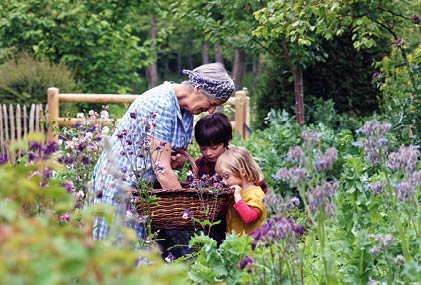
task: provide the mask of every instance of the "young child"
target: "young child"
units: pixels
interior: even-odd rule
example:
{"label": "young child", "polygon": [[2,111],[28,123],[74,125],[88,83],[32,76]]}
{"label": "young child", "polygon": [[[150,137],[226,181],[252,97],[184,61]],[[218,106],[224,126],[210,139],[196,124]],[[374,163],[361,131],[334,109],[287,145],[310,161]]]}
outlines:
{"label": "young child", "polygon": [[232,129],[231,124],[227,117],[222,112],[214,112],[216,113],[204,116],[197,121],[194,130],[195,139],[198,144],[202,154],[195,162],[197,166],[199,179],[204,175],[215,176],[215,164],[219,156],[227,149],[229,144],[232,139]]}
{"label": "young child", "polygon": [[265,195],[260,186],[256,186],[256,183],[262,180],[263,176],[259,167],[245,147],[235,147],[227,150],[220,155],[216,163],[216,172],[222,177],[225,184],[234,190],[234,201],[231,201],[227,209],[226,222],[227,225],[226,230],[229,234],[233,231],[241,235],[244,231],[247,235],[252,232],[261,225],[266,218],[266,209],[264,208],[263,199]]}
{"label": "young child", "polygon": [[[226,115],[220,112],[216,112],[212,114],[204,116],[198,120],[195,126],[194,131],[195,138],[200,148],[202,155],[194,161],[198,169],[198,176],[208,175],[211,176],[215,175],[215,164],[220,155],[224,153],[229,148],[229,144],[232,139],[232,129],[231,124]],[[225,217],[216,217],[216,220],[222,221],[218,224],[211,227],[210,237],[217,241],[219,246],[225,238],[226,224]],[[255,184],[261,187],[264,192],[267,193],[267,187],[263,180]]]}

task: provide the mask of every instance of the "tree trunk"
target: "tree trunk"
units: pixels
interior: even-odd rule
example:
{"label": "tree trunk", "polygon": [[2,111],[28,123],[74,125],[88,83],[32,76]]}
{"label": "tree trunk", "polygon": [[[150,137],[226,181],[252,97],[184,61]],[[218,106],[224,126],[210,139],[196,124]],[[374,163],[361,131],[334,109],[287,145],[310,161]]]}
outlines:
{"label": "tree trunk", "polygon": [[193,68],[193,63],[191,54],[191,50],[189,47],[187,50],[187,61],[189,69],[192,70]]}
{"label": "tree trunk", "polygon": [[214,45],[215,57],[215,62],[222,63],[223,65],[223,55],[221,51],[220,44],[219,40],[217,41],[216,41]]}
{"label": "tree trunk", "polygon": [[[153,52],[154,62],[148,66],[146,68],[146,75],[148,83],[148,89],[157,86],[158,80],[157,61],[156,63],[157,58],[157,54],[155,44],[151,47],[153,48]],[[157,35],[157,25],[153,16],[151,16],[150,25],[151,23],[151,29],[150,38],[151,40],[155,40]]]}
{"label": "tree trunk", "polygon": [[255,88],[257,84],[261,74],[263,58],[263,55],[259,55],[259,56],[256,63],[256,61],[253,62],[253,81],[249,91],[249,96],[252,97],[254,93]]}
{"label": "tree trunk", "polygon": [[177,74],[180,75],[182,71],[182,49],[180,49],[178,50],[177,59]]}
{"label": "tree trunk", "polygon": [[169,71],[170,73],[169,66],[169,57],[167,56],[165,57],[164,66],[164,79],[167,80],[168,80],[169,76]]}
{"label": "tree trunk", "polygon": [[208,51],[209,41],[204,41],[202,44],[202,64],[208,64],[209,62],[209,55]]}
{"label": "tree trunk", "polygon": [[293,72],[295,73],[293,74],[294,80],[294,87],[296,106],[296,117],[297,123],[301,126],[303,126],[305,122],[304,121],[304,101],[303,96],[304,98],[303,89],[303,77],[302,70],[301,66],[296,66]]}
{"label": "tree trunk", "polygon": [[245,71],[245,53],[243,50],[239,49],[235,49],[235,54],[233,68],[233,78],[235,86],[235,91],[242,89],[242,84],[243,78]]}

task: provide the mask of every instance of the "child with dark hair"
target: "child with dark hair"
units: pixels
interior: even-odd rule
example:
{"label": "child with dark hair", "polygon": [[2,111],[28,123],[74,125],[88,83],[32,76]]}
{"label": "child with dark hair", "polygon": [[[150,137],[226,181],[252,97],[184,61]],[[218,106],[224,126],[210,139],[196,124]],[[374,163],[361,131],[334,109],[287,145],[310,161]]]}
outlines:
{"label": "child with dark hair", "polygon": [[[217,159],[227,150],[232,139],[232,130],[231,123],[225,114],[216,111],[215,113],[204,116],[197,121],[194,130],[194,135],[202,154],[200,157],[195,160],[198,170],[198,176],[208,175],[211,176],[215,175],[215,167]],[[226,222],[225,217],[216,217],[216,219],[222,221],[218,224],[211,227],[210,237],[217,241],[219,246],[225,238]],[[264,181],[261,181],[255,184],[261,187],[265,194],[267,191],[267,187]]]}

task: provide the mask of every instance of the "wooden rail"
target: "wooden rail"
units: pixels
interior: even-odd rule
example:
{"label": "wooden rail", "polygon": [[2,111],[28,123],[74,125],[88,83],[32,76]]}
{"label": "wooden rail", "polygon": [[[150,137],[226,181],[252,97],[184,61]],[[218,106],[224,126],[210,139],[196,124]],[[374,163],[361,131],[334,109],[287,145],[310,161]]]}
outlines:
{"label": "wooden rail", "polygon": [[[70,119],[59,117],[59,104],[64,103],[132,103],[139,95],[100,94],[60,94],[58,88],[53,87],[48,89],[48,106],[47,119],[49,123],[47,138],[49,140],[57,140],[57,135],[51,130],[61,126],[72,126],[81,119],[73,118]],[[250,125],[249,106],[249,100],[246,94],[246,90],[236,92],[234,97],[232,97],[225,103],[234,106],[235,113],[234,114],[234,121],[231,122],[234,132],[239,134],[243,139],[247,139],[250,135],[246,127]],[[111,122],[115,120],[101,120],[105,122]]]}

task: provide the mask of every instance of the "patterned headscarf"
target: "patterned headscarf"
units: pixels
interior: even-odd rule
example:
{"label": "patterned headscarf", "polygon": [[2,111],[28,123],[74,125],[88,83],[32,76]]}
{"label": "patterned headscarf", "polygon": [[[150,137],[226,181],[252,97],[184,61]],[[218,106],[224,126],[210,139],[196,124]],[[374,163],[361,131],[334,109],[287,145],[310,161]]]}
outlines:
{"label": "patterned headscarf", "polygon": [[213,96],[212,99],[221,99],[224,103],[229,99],[232,94],[234,90],[234,84],[232,80],[226,81],[218,81],[209,79],[205,77],[200,73],[189,70],[183,70],[183,74],[189,75],[189,82],[193,84],[196,87],[202,89],[206,91]]}

